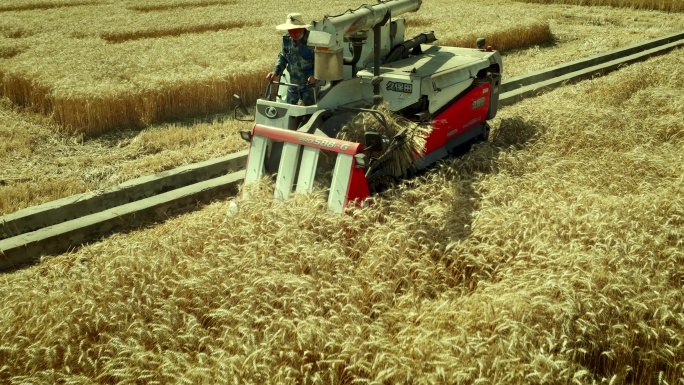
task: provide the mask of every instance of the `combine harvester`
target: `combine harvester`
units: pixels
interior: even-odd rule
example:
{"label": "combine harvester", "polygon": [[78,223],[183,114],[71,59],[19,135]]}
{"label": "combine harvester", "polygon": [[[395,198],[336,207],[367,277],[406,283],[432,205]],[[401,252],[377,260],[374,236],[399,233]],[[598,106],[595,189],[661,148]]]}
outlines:
{"label": "combine harvester", "polygon": [[[286,199],[293,193],[305,192],[321,187],[328,192],[328,203],[331,210],[341,212],[350,204],[361,202],[374,193],[454,153],[467,150],[473,142],[487,140],[489,132],[488,120],[497,114],[502,67],[500,54],[485,45],[484,39],[478,39],[476,49],[430,45],[437,40],[431,31],[404,41],[405,25],[404,19],[394,17],[419,10],[422,0],[387,0],[374,5],[364,5],[355,10],[314,22],[309,32],[308,45],[315,49],[314,76],[325,84],[317,91],[316,104],[309,106],[292,105],[285,102],[286,88],[298,85],[285,82],[271,82],[263,98],[257,100],[253,127],[240,133],[250,144],[245,177],[246,186],[270,175],[275,177],[275,199]],[[364,133],[355,140],[341,139],[360,115],[375,117],[374,125],[366,125]],[[393,131],[387,123],[389,117],[380,112],[380,105],[391,114],[399,116],[408,122],[405,128]],[[421,147],[412,146],[416,135],[421,135]],[[270,92],[274,84],[278,91]]]}

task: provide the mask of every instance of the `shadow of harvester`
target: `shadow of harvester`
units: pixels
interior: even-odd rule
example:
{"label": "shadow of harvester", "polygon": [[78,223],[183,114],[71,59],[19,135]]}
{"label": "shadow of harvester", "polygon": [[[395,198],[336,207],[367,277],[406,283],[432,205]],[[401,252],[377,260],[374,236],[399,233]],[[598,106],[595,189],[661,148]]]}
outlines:
{"label": "shadow of harvester", "polygon": [[[496,267],[496,263],[483,263],[472,260],[471,251],[477,252],[479,241],[472,236],[471,225],[476,213],[480,206],[482,192],[478,186],[483,179],[500,172],[503,154],[513,155],[525,149],[545,130],[538,122],[517,117],[501,120],[498,126],[493,127],[488,141],[475,144],[470,151],[462,155],[447,158],[396,188],[380,194],[383,214],[388,222],[394,220],[401,222],[401,218],[406,218],[411,223],[408,243],[425,245],[421,258],[428,256],[432,259],[436,269],[446,269],[450,277],[444,288],[454,288],[468,292],[475,288],[479,280],[491,277]],[[436,296],[438,292],[424,293],[429,297]]]}

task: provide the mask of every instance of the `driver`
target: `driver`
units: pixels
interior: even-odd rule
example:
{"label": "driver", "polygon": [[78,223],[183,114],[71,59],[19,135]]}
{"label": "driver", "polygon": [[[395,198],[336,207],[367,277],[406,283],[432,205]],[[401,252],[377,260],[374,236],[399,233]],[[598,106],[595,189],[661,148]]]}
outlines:
{"label": "driver", "polygon": [[301,13],[290,13],[287,17],[286,22],[277,26],[277,30],[288,31],[283,36],[282,46],[277,58],[275,65],[272,71],[268,73],[266,78],[270,81],[283,74],[284,70],[287,69],[290,76],[289,82],[300,86],[292,86],[287,88],[286,102],[292,104],[306,105],[311,105],[315,103],[313,90],[310,85],[315,84],[317,80],[314,76],[314,53],[312,48],[307,45],[308,29],[311,25],[304,23]]}

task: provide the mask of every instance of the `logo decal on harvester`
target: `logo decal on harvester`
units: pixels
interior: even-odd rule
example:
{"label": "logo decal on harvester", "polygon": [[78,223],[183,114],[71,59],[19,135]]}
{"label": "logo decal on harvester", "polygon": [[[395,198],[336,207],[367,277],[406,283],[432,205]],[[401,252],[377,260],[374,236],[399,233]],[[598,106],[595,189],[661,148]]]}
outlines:
{"label": "logo decal on harvester", "polygon": [[265,115],[270,118],[275,118],[277,115],[277,110],[275,107],[271,106],[270,106],[265,109]]}
{"label": "logo decal on harvester", "polygon": [[342,151],[346,151],[349,147],[349,145],[345,143],[339,143],[333,140],[322,138],[317,138],[315,139],[303,137],[299,137],[299,141],[309,144],[326,148],[333,150],[338,148]]}
{"label": "logo decal on harvester", "polygon": [[391,91],[405,93],[412,93],[412,84],[410,83],[392,82],[388,82],[386,86],[386,90]]}
{"label": "logo decal on harvester", "polygon": [[485,97],[480,97],[482,98],[477,99],[472,102],[472,108],[473,110],[477,108],[482,107],[485,105]]}

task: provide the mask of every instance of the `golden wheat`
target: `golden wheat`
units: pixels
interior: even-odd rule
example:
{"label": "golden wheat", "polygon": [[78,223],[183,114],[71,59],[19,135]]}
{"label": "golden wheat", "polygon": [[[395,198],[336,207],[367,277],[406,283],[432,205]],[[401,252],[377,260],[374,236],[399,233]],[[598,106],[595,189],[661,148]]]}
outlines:
{"label": "golden wheat", "polygon": [[[225,216],[231,202],[218,202],[160,225],[115,236],[64,255],[45,259],[40,265],[0,276],[0,383],[304,383],[484,383],[507,384],[552,383],[677,383],[684,375],[684,251],[684,94],[684,56],[678,51],[621,69],[618,73],[563,88],[503,109],[492,123],[491,139],[460,158],[448,159],[426,173],[376,198],[373,206],[331,216],[320,193],[296,196],[287,202],[272,200],[272,183],[258,184],[238,206],[237,214]],[[139,139],[144,146],[157,140],[147,135]],[[175,128],[180,136],[192,140],[181,126]]]}
{"label": "golden wheat", "polygon": [[629,7],[637,9],[642,9],[663,11],[670,12],[680,12],[684,11],[684,3],[677,0],[517,0],[515,1],[540,3],[545,4],[569,4],[585,6],[601,6],[624,7]]}
{"label": "golden wheat", "polygon": [[[378,200],[375,206],[343,217],[331,216],[319,198],[302,196],[286,204],[273,202],[267,191],[241,204],[238,216],[225,219],[226,202],[153,228],[121,235],[23,271],[0,276],[0,383],[364,383],[599,383],[677,383],[684,375],[682,284],[684,195],[681,171],[684,140],[681,49],[671,55],[628,68],[610,77],[567,88],[504,110],[493,124],[492,140]],[[193,142],[212,155],[237,149],[224,140],[242,127],[232,122],[203,125],[168,125],[72,145],[71,139],[39,127],[21,111],[2,109],[0,148],[7,154],[1,174],[11,190],[22,177],[34,178],[5,210],[32,203],[24,200],[43,185],[37,174],[51,174],[68,186],[82,177],[112,183],[200,157]],[[548,59],[554,48],[526,51],[507,57],[506,68],[515,73],[605,48],[605,41],[586,41],[583,49]],[[46,199],[53,191],[41,191],[30,199]],[[104,103],[98,113],[109,113]]]}
{"label": "golden wheat", "polygon": [[398,147],[386,166],[391,175],[399,177],[406,176],[406,172],[411,169],[415,157],[424,154],[426,139],[429,135],[431,130],[428,124],[418,124],[392,112],[387,104],[383,103],[373,109],[380,113],[382,118],[377,113],[367,112],[361,112],[345,125],[337,135],[338,139],[354,142],[361,143],[368,148],[364,135],[369,131],[375,132],[390,140],[401,133],[404,137],[403,141]]}
{"label": "golden wheat", "polygon": [[28,11],[31,10],[40,10],[69,7],[76,7],[84,5],[94,5],[100,3],[97,1],[87,1],[61,0],[40,0],[38,1],[22,1],[18,4],[6,5],[0,5],[0,12]]}
{"label": "golden wheat", "polygon": [[[211,1],[139,2],[27,2],[13,6],[21,9],[7,9],[13,16],[0,30],[12,42],[4,48],[0,43],[0,57],[4,62],[0,71],[1,93],[18,105],[29,107],[52,118],[64,130],[77,133],[96,134],[126,127],[139,127],[155,122],[222,111],[233,107],[231,95],[239,91],[249,103],[262,93],[264,85],[263,73],[271,67],[279,38],[273,26],[282,21],[282,14],[263,0],[253,2]],[[410,36],[427,28],[435,31],[441,44],[471,46],[476,37],[486,37],[495,48],[506,51],[538,45],[548,45],[555,42],[549,22],[559,16],[553,11],[530,11],[508,2],[483,4],[489,11],[485,13],[467,3],[432,2],[424,4],[418,13],[407,15]],[[337,14],[359,5],[349,0],[325,8],[329,14]],[[311,4],[301,1],[289,4],[292,9],[311,10]],[[319,7],[305,15],[309,19],[321,18],[325,13]],[[675,19],[660,22],[660,28],[682,25]],[[51,7],[51,13],[36,13],[31,10]],[[253,9],[271,9],[255,16]],[[458,15],[458,28],[454,28],[454,14]],[[73,22],[90,19],[89,23]]]}
{"label": "golden wheat", "polygon": [[243,123],[212,116],[204,121],[189,121],[155,126],[141,131],[103,135],[96,139],[85,141],[80,137],[68,137],[55,133],[55,127],[36,124],[32,119],[15,110],[4,109],[0,103],[0,157],[6,162],[0,170],[0,212],[4,215],[25,207],[39,204],[78,193],[110,187],[130,179],[166,170],[183,165],[225,155],[245,148],[245,142],[239,139],[237,132],[244,127]]}
{"label": "golden wheat", "polygon": [[207,7],[209,6],[234,4],[238,1],[234,0],[211,0],[197,1],[193,0],[189,1],[186,0],[182,1],[167,1],[161,4],[157,1],[148,1],[128,2],[131,4],[127,8],[132,10],[145,12],[156,11],[161,11],[188,8]]}
{"label": "golden wheat", "polygon": [[475,48],[477,38],[485,36],[487,45],[491,45],[494,49],[504,52],[541,45],[549,45],[555,40],[548,23],[539,23],[522,26],[518,26],[504,30],[497,31],[480,36],[474,33],[464,37],[448,39],[440,39],[438,44],[450,46],[465,47]]}

